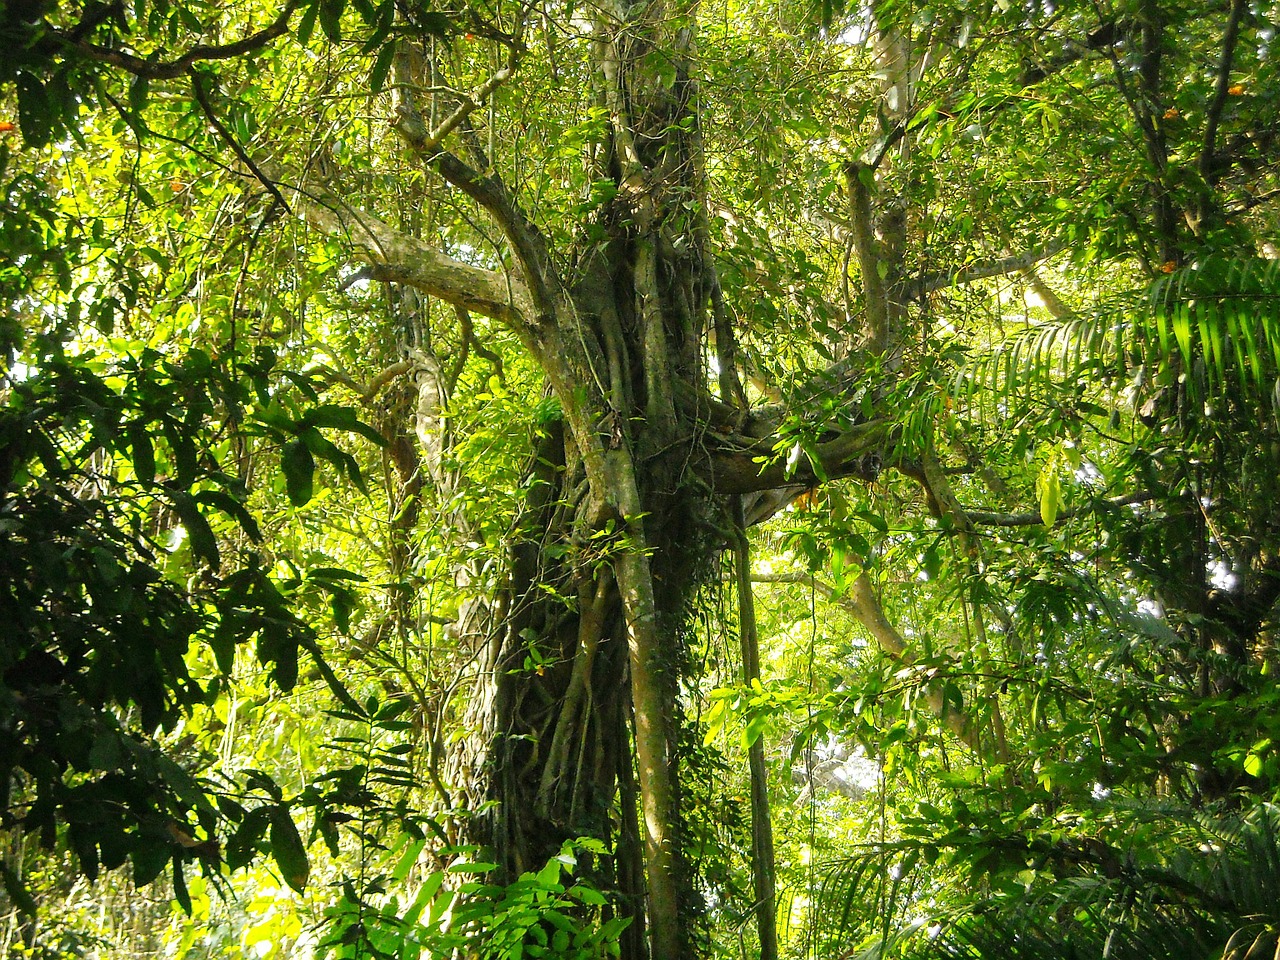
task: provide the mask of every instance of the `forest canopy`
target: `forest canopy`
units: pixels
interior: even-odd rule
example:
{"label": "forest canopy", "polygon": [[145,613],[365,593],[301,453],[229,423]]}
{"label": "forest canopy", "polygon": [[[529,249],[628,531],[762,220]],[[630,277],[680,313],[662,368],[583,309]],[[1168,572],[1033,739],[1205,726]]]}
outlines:
{"label": "forest canopy", "polygon": [[17,957],[710,958],[1253,957],[1280,953],[1280,651],[1280,85],[1273,51],[1280,6],[1267,0],[875,0],[591,0],[360,0],[0,2],[0,954]]}

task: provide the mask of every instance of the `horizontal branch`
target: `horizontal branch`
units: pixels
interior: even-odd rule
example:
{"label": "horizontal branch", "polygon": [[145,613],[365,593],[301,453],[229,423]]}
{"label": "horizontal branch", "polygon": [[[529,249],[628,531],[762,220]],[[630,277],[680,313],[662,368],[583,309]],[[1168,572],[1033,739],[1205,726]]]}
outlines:
{"label": "horizontal branch", "polygon": [[1251,195],[1239,203],[1227,209],[1224,213],[1229,217],[1244,213],[1280,197],[1280,189],[1274,189],[1268,191]]}
{"label": "horizontal branch", "polygon": [[[1005,527],[1016,527],[1042,525],[1044,520],[1039,512],[1030,512],[1010,514],[969,510],[965,509],[965,514],[972,523],[986,526]],[[1149,492],[1140,492],[1114,498],[1096,500],[1080,506],[1058,512],[1055,521],[1055,525],[1080,515],[1089,513],[1103,506],[1115,507],[1130,506],[1155,500],[1155,495]]]}
{"label": "horizontal branch", "polygon": [[429,245],[401,233],[367,212],[351,207],[332,195],[311,193],[295,188],[294,210],[313,228],[345,241],[353,247],[355,255],[369,265],[369,274],[372,279],[403,284],[449,303],[518,327],[522,327],[529,308],[528,294],[520,282],[501,273],[474,266],[449,257]]}
{"label": "horizontal branch", "polygon": [[811,486],[826,480],[863,474],[871,469],[865,459],[881,450],[890,427],[887,420],[873,420],[844,429],[835,438],[808,446],[794,464],[789,465],[778,458],[772,439],[761,439],[736,433],[710,437],[709,441],[714,447],[711,458],[712,486],[719,494],[742,494],[796,485]]}
{"label": "horizontal branch", "polygon": [[905,299],[909,300],[935,291],[965,284],[988,278],[1023,272],[1038,263],[1055,255],[1065,249],[1067,245],[1065,241],[1058,240],[1037,249],[993,260],[974,263],[954,270],[932,272],[921,275],[907,283],[905,289]]}
{"label": "horizontal branch", "polygon": [[383,388],[396,378],[413,372],[415,366],[412,360],[401,360],[382,369],[366,384],[357,380],[347,372],[331,357],[330,363],[307,369],[314,373],[326,378],[331,382],[340,383],[359,396],[361,403],[366,406],[372,403]]}

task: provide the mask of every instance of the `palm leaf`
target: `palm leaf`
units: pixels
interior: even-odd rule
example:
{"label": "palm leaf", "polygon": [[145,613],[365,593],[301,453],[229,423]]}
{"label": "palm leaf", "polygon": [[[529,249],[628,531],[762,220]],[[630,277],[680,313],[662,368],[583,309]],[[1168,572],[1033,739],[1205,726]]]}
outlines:
{"label": "palm leaf", "polygon": [[1171,371],[1186,382],[1190,401],[1197,405],[1232,391],[1241,392],[1240,402],[1271,408],[1280,421],[1280,261],[1213,257],[1184,267],[1154,281],[1146,292],[1119,294],[1088,312],[1063,321],[1034,326],[970,361],[957,375],[953,388],[955,399],[965,401],[981,418],[1006,414],[1000,407],[1018,399],[1025,391],[1078,382],[1087,373],[1110,370],[1113,391],[1131,384],[1140,372],[1146,382],[1159,382],[1161,373]]}

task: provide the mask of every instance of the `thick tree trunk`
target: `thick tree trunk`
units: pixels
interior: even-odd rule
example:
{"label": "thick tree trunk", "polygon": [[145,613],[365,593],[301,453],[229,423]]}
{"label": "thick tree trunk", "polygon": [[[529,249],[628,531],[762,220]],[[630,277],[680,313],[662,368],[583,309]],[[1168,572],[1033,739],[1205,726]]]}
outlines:
{"label": "thick tree trunk", "polygon": [[[514,558],[509,604],[493,656],[490,759],[491,799],[496,801],[489,836],[508,871],[535,867],[564,837],[595,836],[610,842],[627,836],[625,795],[634,753],[646,885],[642,912],[639,889],[623,889],[646,919],[651,957],[673,959],[688,954],[689,885],[682,854],[676,746],[680,721],[677,697],[689,600],[717,548],[713,490],[693,471],[700,411],[676,396],[675,383],[703,384],[702,330],[711,288],[700,242],[686,243],[695,226],[683,201],[698,195],[696,149],[693,98],[685,57],[689,41],[685,11],[620,6],[600,13],[594,32],[603,99],[610,109],[613,130],[601,175],[614,179],[619,194],[605,218],[608,243],[585,263],[572,290],[547,284],[547,302],[557,321],[531,343],[565,411],[565,429],[552,458],[546,503],[532,505],[527,556]],[[676,80],[668,87],[640,64],[655,47],[675,62]],[[619,882],[634,882],[634,865],[620,862],[612,870]],[[618,736],[630,719],[633,753]]]}
{"label": "thick tree trunk", "polygon": [[[565,840],[594,836],[615,849],[613,862],[594,864],[598,879],[620,890],[638,928],[651,930],[653,957],[687,955],[684,900],[688,885],[681,856],[676,744],[679,721],[677,700],[687,600],[698,579],[690,567],[714,555],[715,544],[688,533],[696,497],[672,497],[647,475],[643,497],[640,482],[628,483],[627,463],[617,466],[617,509],[601,523],[594,515],[595,498],[574,442],[559,424],[542,439],[531,478],[532,492],[511,557],[511,577],[500,603],[498,622],[484,655],[485,692],[472,703],[472,718],[482,738],[481,766],[467,778],[483,787],[471,800],[489,805],[477,825],[477,838],[495,851],[507,880],[544,864]],[[631,819],[639,814],[641,827],[638,835]]]}
{"label": "thick tree trunk", "polygon": [[[628,956],[666,960],[693,955],[689,925],[697,905],[682,854],[678,692],[685,656],[690,602],[702,580],[719,575],[713,561],[733,541],[731,501],[748,494],[747,521],[759,520],[818,477],[854,474],[883,441],[883,424],[868,422],[815,445],[792,475],[773,460],[780,410],[747,411],[738,392],[712,398],[705,355],[708,320],[720,290],[709,253],[696,87],[690,75],[695,5],[646,2],[596,7],[591,42],[601,100],[609,111],[605,148],[593,152],[591,179],[612,181],[617,193],[584,228],[581,248],[554,256],[466,128],[466,114],[512,70],[504,66],[469,99],[423,112],[412,91],[433,88],[426,58],[406,45],[395,60],[395,130],[424,163],[486,211],[503,233],[516,270],[509,276],[450,259],[314,185],[290,195],[297,210],[315,226],[346,239],[370,264],[373,276],[403,284],[508,324],[541,367],[564,415],[540,440],[505,587],[491,608],[482,648],[475,651],[483,678],[468,707],[475,748],[451,773],[476,810],[473,837],[491,849],[507,880],[541,866],[568,839],[594,836],[616,850],[611,860],[591,865],[600,880],[616,885],[634,922],[626,940]],[[722,357],[732,357],[732,332],[723,321],[716,333]],[[471,162],[440,147],[457,130]]]}

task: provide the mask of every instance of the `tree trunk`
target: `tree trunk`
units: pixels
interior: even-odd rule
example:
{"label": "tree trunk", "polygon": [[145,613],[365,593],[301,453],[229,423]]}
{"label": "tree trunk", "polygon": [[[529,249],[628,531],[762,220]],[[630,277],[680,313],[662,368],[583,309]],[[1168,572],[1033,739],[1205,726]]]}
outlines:
{"label": "tree trunk", "polygon": [[[293,207],[314,226],[341,237],[368,262],[376,279],[404,284],[509,325],[541,367],[563,414],[539,439],[505,586],[490,608],[483,648],[476,651],[483,678],[468,707],[474,747],[452,772],[476,811],[473,838],[491,849],[506,880],[542,865],[568,839],[593,836],[614,847],[613,858],[590,866],[600,880],[616,885],[634,922],[626,939],[627,956],[662,960],[693,955],[690,921],[698,907],[682,853],[678,691],[686,654],[690,603],[700,583],[717,576],[716,555],[734,544],[732,504],[747,494],[746,522],[762,519],[816,479],[864,472],[884,438],[884,424],[867,422],[810,446],[809,459],[788,472],[773,456],[781,410],[747,410],[738,390],[712,397],[705,354],[709,318],[720,293],[708,246],[696,82],[690,76],[696,3],[644,2],[597,7],[591,36],[599,100],[609,111],[604,148],[592,151],[590,179],[613,184],[613,198],[597,207],[576,248],[551,254],[548,241],[525,215],[467,127],[467,114],[515,69],[513,61],[470,96],[444,109],[421,110],[412,91],[433,89],[426,53],[403,44],[394,64],[395,130],[424,163],[486,211],[502,232],[517,269],[509,275],[453,260],[311,183],[291,194]],[[722,363],[733,356],[732,333],[720,309],[716,340]],[[467,159],[441,148],[452,132],[462,141]]]}
{"label": "tree trunk", "polygon": [[[676,745],[680,720],[677,700],[690,598],[722,543],[723,513],[700,471],[694,471],[701,410],[676,394],[675,383],[703,384],[702,330],[711,286],[700,245],[684,243],[694,225],[681,201],[697,195],[695,132],[680,120],[694,116],[679,11],[621,6],[601,14],[594,31],[603,97],[614,125],[598,176],[613,179],[619,194],[603,215],[608,241],[582,263],[572,288],[545,274],[529,286],[546,286],[544,306],[556,321],[531,331],[530,341],[564,410],[564,420],[542,438],[520,540],[513,548],[510,579],[486,658],[488,695],[475,703],[487,742],[480,780],[489,786],[480,799],[493,801],[479,831],[509,877],[541,865],[567,838],[596,837],[616,846],[615,863],[596,867],[618,883],[636,920],[646,920],[651,957],[663,958],[689,955],[690,888],[682,855]],[[632,762],[637,779],[645,887],[639,890],[627,826]],[[676,57],[676,81],[669,89],[637,65],[657,44]]]}

